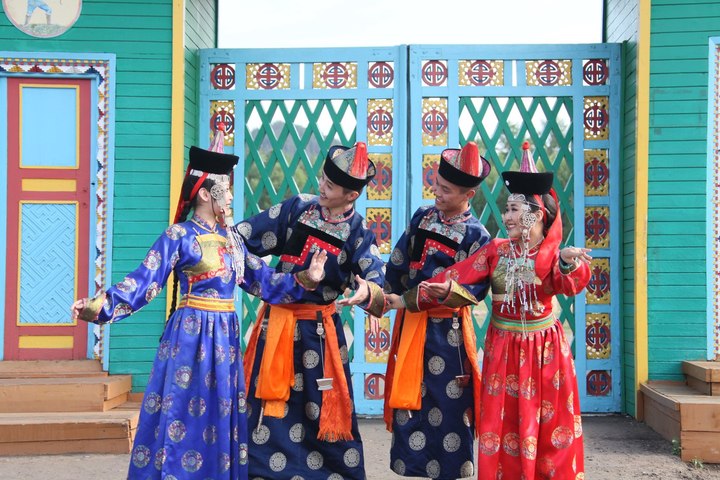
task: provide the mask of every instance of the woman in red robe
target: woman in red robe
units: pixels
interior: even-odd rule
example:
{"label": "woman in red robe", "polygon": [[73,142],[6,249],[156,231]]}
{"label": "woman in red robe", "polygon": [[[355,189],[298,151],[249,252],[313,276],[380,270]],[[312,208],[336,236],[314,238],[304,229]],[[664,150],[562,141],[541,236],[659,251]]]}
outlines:
{"label": "woman in red robe", "polygon": [[479,440],[478,479],[584,479],[583,444],[577,380],[571,350],[560,323],[551,310],[553,297],[558,294],[572,296],[584,289],[590,278],[590,249],[574,247],[559,248],[562,237],[561,215],[556,195],[552,189],[553,173],[538,173],[528,155],[526,142],[521,171],[503,172],[503,179],[510,192],[503,218],[509,238],[493,240],[467,259],[453,266],[398,298],[389,298],[392,307],[403,306],[409,310],[424,310],[442,304],[471,303],[474,299],[464,286],[490,279],[492,292],[492,319],[487,332],[482,370],[481,414],[476,424]]}

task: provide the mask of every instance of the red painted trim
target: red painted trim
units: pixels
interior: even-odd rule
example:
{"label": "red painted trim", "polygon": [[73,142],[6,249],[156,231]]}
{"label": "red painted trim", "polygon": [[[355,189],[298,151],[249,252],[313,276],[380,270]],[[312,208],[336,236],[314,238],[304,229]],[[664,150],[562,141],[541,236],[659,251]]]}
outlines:
{"label": "red painted trim", "polygon": [[[76,273],[78,297],[88,297],[90,237],[90,174],[93,165],[91,154],[91,81],[87,79],[54,79],[12,78],[8,79],[8,117],[7,224],[7,252],[5,306],[5,358],[22,360],[39,359],[82,359],[87,357],[87,323],[80,321],[74,326],[17,326],[18,294],[18,240],[20,201],[77,201],[79,230],[77,239],[78,269]],[[27,168],[23,169],[19,167],[21,126],[19,122],[20,109],[19,96],[21,84],[57,86],[68,85],[79,87],[79,156],[79,165],[78,169]],[[20,335],[57,335],[74,337],[72,349],[19,349],[18,343]],[[76,192],[22,192],[22,179],[76,179]]]}

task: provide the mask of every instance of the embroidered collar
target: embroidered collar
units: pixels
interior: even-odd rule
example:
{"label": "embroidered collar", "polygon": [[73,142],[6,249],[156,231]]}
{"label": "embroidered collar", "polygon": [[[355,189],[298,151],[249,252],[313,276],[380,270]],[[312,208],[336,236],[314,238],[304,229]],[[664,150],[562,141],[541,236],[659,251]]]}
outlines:
{"label": "embroidered collar", "polygon": [[347,221],[354,215],[355,211],[353,207],[338,215],[331,215],[329,210],[325,207],[320,207],[320,212],[323,220],[329,223],[339,223]]}
{"label": "embroidered collar", "polygon": [[442,211],[438,210],[438,217],[442,223],[447,224],[453,224],[467,221],[472,214],[469,208],[465,211],[448,218],[447,219]]}
{"label": "embroidered collar", "polygon": [[217,222],[213,227],[210,227],[208,223],[203,220],[203,219],[196,215],[193,215],[191,221],[202,229],[210,233],[218,233],[218,226]]}

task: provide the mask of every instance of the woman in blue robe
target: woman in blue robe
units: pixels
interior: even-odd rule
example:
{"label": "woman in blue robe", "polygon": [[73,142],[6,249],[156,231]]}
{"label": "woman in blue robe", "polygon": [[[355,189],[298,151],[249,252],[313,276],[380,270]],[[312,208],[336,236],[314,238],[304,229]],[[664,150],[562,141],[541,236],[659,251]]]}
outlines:
{"label": "woman in blue robe", "polygon": [[[73,317],[97,323],[110,323],[123,319],[143,307],[156,296],[166,284],[171,272],[175,273],[175,290],[180,287],[181,299],[177,309],[173,300],[172,313],[165,326],[144,396],[128,474],[128,479],[248,479],[247,406],[239,338],[241,333],[235,311],[234,296],[236,284],[250,293],[273,303],[293,303],[304,296],[307,288],[314,288],[322,275],[325,252],[315,254],[308,270],[293,275],[277,273],[247,251],[241,239],[229,236],[223,225],[223,214],[232,197],[229,191],[229,173],[237,162],[237,156],[207,151],[193,147],[190,152],[190,166],[183,185],[182,198],[176,221],[153,244],[141,265],[113,287],[91,299],[79,299],[73,306]],[[191,209],[194,213],[190,220],[183,221]]]}

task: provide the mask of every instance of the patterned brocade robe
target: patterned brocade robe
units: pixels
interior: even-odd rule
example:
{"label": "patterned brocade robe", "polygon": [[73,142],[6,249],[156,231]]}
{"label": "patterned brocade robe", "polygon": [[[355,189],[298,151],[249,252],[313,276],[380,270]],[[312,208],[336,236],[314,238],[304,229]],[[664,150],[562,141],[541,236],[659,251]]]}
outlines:
{"label": "patterned brocade robe", "polygon": [[[577,381],[572,354],[562,327],[553,312],[552,300],[557,293],[572,297],[584,289],[592,275],[586,263],[563,265],[557,252],[551,257],[549,273],[542,279],[535,277],[534,288],[537,299],[523,321],[520,312],[520,299],[515,291],[515,308],[506,300],[505,289],[508,266],[518,261],[518,256],[511,253],[513,248],[519,251],[513,240],[494,239],[466,260],[455,265],[431,281],[443,282],[446,278],[453,280],[450,294],[445,301],[450,302],[463,292],[465,286],[491,279],[492,297],[492,318],[486,337],[482,374],[481,414],[479,424],[478,478],[488,480],[500,478],[525,479],[543,479],[547,478],[584,480],[583,440]],[[436,303],[430,299],[417,297],[417,289],[407,293],[406,301],[417,301],[417,308],[430,308]],[[535,270],[534,260],[538,252],[534,249],[528,256],[529,265]]]}
{"label": "patterned brocade robe", "polygon": [[[152,246],[141,265],[108,291],[105,303],[98,295],[81,314],[91,319],[98,315],[97,323],[117,322],[142,308],[161,291],[173,269],[178,276],[180,291],[183,297],[177,309],[166,323],[145,392],[128,475],[128,479],[247,479],[248,449],[246,411],[247,407],[239,341],[240,332],[234,304],[235,276],[230,255],[226,251],[226,235],[221,228],[215,234],[198,218],[169,227]],[[283,303],[293,302],[305,295],[305,290],[292,275],[278,274],[255,256],[246,253],[242,288],[268,301]]]}
{"label": "patterned brocade robe", "polygon": [[280,257],[276,270],[289,273],[305,269],[314,250],[318,248],[326,250],[328,254],[325,270],[325,277],[315,291],[307,291],[299,303],[305,312],[296,318],[292,350],[293,356],[294,379],[282,418],[264,416],[260,423],[261,400],[256,396],[260,368],[269,335],[267,322],[256,322],[245,360],[250,379],[248,383],[248,418],[251,435],[249,448],[250,462],[250,477],[254,479],[365,479],[363,451],[354,408],[348,407],[348,428],[352,434],[353,440],[324,441],[318,438],[322,423],[325,393],[318,390],[317,380],[324,377],[324,363],[333,351],[339,352],[338,364],[344,372],[345,386],[339,385],[339,378],[334,378],[333,389],[346,391],[352,403],[352,388],[347,345],[340,315],[334,312],[330,319],[338,343],[329,348],[319,335],[315,314],[334,307],[335,300],[346,288],[355,286],[355,274],[367,280],[371,293],[369,301],[360,307],[372,315],[381,316],[385,305],[382,287],[384,280],[384,263],[380,257],[374,234],[366,228],[363,217],[352,208],[340,218],[328,219],[314,195],[298,195],[238,224],[236,229],[245,239],[249,250],[259,256],[274,255]]}
{"label": "patterned brocade robe", "polygon": [[[475,338],[465,339],[461,329],[453,330],[453,318],[450,312],[432,314],[428,317],[424,344],[421,410],[411,412],[412,418],[405,409],[392,410],[388,403],[389,388],[395,369],[395,358],[400,340],[405,332],[403,328],[404,310],[399,310],[395,322],[386,385],[386,422],[392,422],[393,441],[390,454],[391,469],[400,475],[448,479],[462,478],[474,475],[473,449],[474,427],[474,390],[472,381],[463,387],[458,385],[455,377],[461,373],[472,374],[466,349],[476,349]],[[447,220],[434,206],[422,207],[415,212],[408,227],[397,243],[386,268],[386,291],[401,294],[469,256],[489,241],[490,236],[481,222],[468,211]],[[488,289],[488,281],[467,287],[475,298],[484,298]]]}

